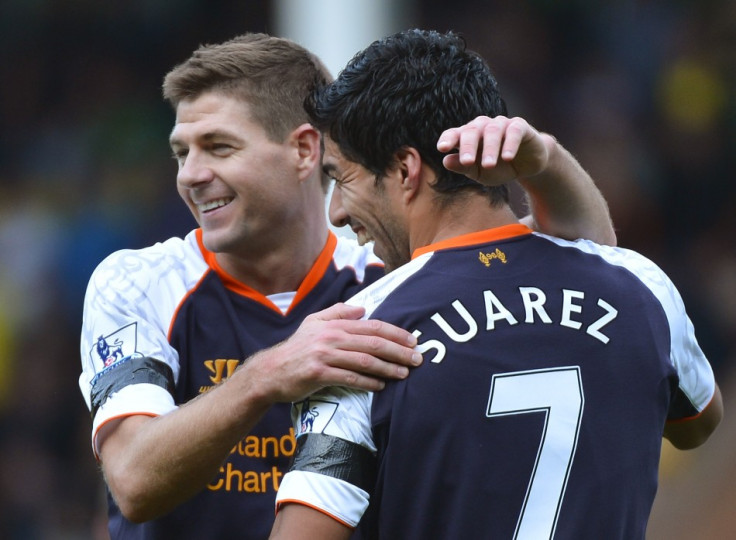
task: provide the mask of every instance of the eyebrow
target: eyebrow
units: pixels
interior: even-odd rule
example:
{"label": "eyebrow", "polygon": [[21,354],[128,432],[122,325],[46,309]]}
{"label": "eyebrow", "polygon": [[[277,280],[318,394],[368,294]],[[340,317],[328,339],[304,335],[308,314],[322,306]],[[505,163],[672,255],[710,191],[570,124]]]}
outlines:
{"label": "eyebrow", "polygon": [[[205,142],[210,142],[214,140],[220,139],[227,140],[232,140],[236,138],[228,132],[221,130],[215,130],[205,133],[197,138]],[[185,144],[182,141],[172,133],[169,139],[170,146],[181,146]]]}

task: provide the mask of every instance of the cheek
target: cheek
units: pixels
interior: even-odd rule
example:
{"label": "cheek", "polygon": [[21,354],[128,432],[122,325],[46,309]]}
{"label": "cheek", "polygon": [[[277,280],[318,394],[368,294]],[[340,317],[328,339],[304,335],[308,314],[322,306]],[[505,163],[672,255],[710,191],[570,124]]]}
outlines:
{"label": "cheek", "polygon": [[406,232],[400,223],[396,220],[394,216],[386,215],[380,224],[381,231],[387,243],[395,253],[397,258],[403,263],[407,261],[410,256]]}
{"label": "cheek", "polygon": [[360,214],[364,217],[377,215],[378,207],[378,198],[376,194],[365,186],[351,182],[346,184],[342,187],[341,196],[345,206],[351,213]]}
{"label": "cheek", "polygon": [[189,209],[195,219],[199,222],[199,218],[197,210],[195,206],[191,200],[189,196],[189,191],[181,186],[177,185],[177,191],[180,197]]}

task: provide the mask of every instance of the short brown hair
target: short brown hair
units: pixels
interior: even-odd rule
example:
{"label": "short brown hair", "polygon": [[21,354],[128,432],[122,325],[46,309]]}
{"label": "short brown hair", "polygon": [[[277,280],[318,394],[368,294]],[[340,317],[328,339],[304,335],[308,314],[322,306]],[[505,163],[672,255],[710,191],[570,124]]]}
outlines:
{"label": "short brown hair", "polygon": [[270,138],[276,142],[281,142],[294,128],[310,121],[304,109],[304,101],[314,88],[323,86],[332,80],[330,73],[318,57],[293,41],[260,33],[248,33],[219,44],[209,44],[200,46],[189,59],[178,65],[165,76],[163,84],[163,96],[175,109],[181,101],[195,99],[207,91],[217,91],[248,102],[254,120],[262,126]]}

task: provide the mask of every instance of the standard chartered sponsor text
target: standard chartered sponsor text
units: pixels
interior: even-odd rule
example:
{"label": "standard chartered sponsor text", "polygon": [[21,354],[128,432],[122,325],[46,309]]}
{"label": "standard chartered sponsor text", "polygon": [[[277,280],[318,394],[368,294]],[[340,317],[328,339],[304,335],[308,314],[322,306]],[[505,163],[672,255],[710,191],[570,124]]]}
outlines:
{"label": "standard chartered sponsor text", "polygon": [[[281,479],[286,471],[272,465],[269,470],[242,470],[236,467],[229,459],[220,469],[218,476],[206,487],[213,492],[221,490],[237,492],[262,493],[270,491],[275,493],[278,489]],[[231,456],[241,456],[253,459],[266,459],[283,457],[290,458],[294,453],[296,445],[294,431],[291,427],[289,432],[280,437],[270,437],[248,436],[241,440],[231,451]]]}

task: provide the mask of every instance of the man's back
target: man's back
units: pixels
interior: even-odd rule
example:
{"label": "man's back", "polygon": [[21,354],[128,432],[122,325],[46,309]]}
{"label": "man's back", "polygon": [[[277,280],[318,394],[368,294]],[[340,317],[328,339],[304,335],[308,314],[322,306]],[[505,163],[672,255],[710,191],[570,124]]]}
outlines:
{"label": "man's back", "polygon": [[[658,462],[665,420],[693,416],[706,405],[713,392],[713,376],[695,341],[676,292],[669,281],[652,263],[633,253],[586,243],[561,242],[521,232],[518,225],[488,231],[486,244],[475,234],[469,244],[460,236],[459,246],[420,256],[388,277],[386,287],[374,287],[361,297],[373,311],[371,317],[391,322],[415,332],[426,361],[404,381],[389,383],[385,390],[367,399],[372,435],[378,455],[378,476],[362,526],[365,537],[397,538],[643,538],[657,483]],[[331,423],[346,425],[338,410],[350,408],[339,406]],[[698,377],[682,379],[674,362],[685,372],[698,373]],[[677,391],[678,383],[693,403]],[[319,396],[309,400],[313,408]]]}

